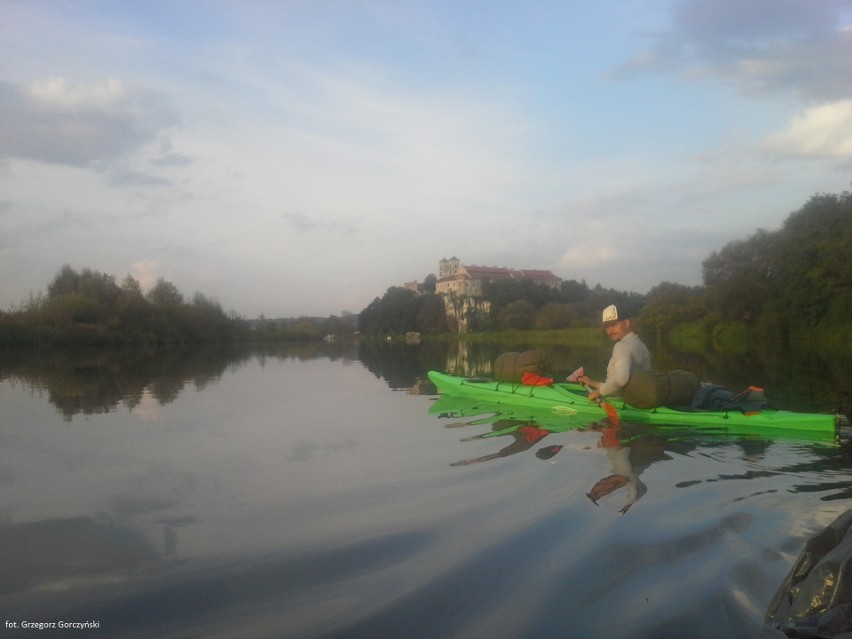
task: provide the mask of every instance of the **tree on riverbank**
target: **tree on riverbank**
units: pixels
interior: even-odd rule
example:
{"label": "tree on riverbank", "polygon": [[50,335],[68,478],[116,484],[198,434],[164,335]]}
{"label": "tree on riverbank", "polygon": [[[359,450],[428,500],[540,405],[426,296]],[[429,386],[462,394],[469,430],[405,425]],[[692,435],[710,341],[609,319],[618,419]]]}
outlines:
{"label": "tree on riverbank", "polygon": [[345,337],[353,335],[357,318],[347,312],[341,317],[305,317],[271,320],[245,320],[232,312],[226,313],[218,301],[200,292],[187,299],[174,284],[161,277],[145,295],[139,282],[128,274],[119,286],[114,277],[87,268],[79,272],[65,265],[47,286],[47,294],[36,295],[9,312],[0,312],[0,345],[38,346],[101,345],[215,344],[243,342],[318,342],[330,334]]}
{"label": "tree on riverbank", "polygon": [[382,298],[375,298],[359,315],[358,328],[361,333],[367,335],[403,334],[407,332],[419,332],[425,334],[433,334],[447,332],[450,328],[440,296],[430,293],[419,295],[408,289],[400,287],[390,287]]}
{"label": "tree on riverbank", "polygon": [[112,276],[86,268],[79,272],[67,265],[62,267],[47,287],[47,295],[34,296],[18,309],[0,315],[0,344],[32,345],[167,344],[211,343],[233,341],[245,335],[245,323],[234,315],[225,313],[218,301],[197,292],[188,303],[175,285],[161,278],[147,295],[143,295],[138,281],[128,275],[119,287]]}
{"label": "tree on riverbank", "polygon": [[790,214],[778,231],[758,230],[748,238],[731,242],[708,257],[703,263],[704,287],[691,287],[664,282],[648,293],[648,303],[641,316],[643,325],[653,327],[659,333],[677,331],[710,337],[733,331],[745,338],[812,339],[814,334],[837,335],[842,339],[851,339],[850,322],[852,315],[852,201],[852,194],[845,192],[838,195],[825,194],[815,195],[802,208]]}

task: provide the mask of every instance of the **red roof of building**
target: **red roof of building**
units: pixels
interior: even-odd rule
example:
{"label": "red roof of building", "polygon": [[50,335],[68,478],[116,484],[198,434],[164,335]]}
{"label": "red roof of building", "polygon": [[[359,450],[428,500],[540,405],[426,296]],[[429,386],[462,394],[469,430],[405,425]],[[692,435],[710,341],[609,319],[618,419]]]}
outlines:
{"label": "red roof of building", "polygon": [[483,280],[506,279],[529,279],[539,281],[551,281],[549,282],[561,281],[561,279],[549,270],[533,269],[511,269],[503,267],[496,267],[471,265],[465,267],[467,274],[459,273],[441,278],[436,281],[443,282],[456,281],[466,279],[479,279]]}
{"label": "red roof of building", "polygon": [[465,267],[467,271],[472,277],[487,278],[501,278],[499,277],[507,278],[511,277],[511,273],[509,269],[502,267],[495,267],[477,266],[473,265]]}
{"label": "red roof of building", "polygon": [[472,277],[489,278],[504,278],[525,279],[548,280],[553,281],[562,279],[548,270],[532,269],[510,269],[503,267],[499,267],[477,266],[474,265],[465,267]]}
{"label": "red roof of building", "polygon": [[521,275],[525,278],[545,280],[560,280],[560,278],[548,270],[520,270]]}

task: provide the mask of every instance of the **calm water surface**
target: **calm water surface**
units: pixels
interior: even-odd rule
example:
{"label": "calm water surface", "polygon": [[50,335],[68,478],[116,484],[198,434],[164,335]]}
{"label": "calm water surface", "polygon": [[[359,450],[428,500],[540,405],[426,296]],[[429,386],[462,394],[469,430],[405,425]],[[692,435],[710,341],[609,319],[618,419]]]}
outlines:
{"label": "calm water surface", "polygon": [[[332,352],[241,353],[224,358],[182,355],[124,364],[102,357],[69,356],[44,368],[23,360],[6,365],[0,383],[0,599],[8,637],[46,632],[21,628],[24,622],[96,622],[97,630],[55,630],[56,634],[119,637],[374,637],[607,638],[760,637],[766,607],[808,538],[850,507],[852,488],[845,446],[826,441],[734,436],[624,425],[618,434],[567,415],[561,425],[511,430],[529,418],[440,400],[410,372],[460,366],[458,353],[351,350]],[[631,479],[593,502],[586,493],[604,491],[603,478],[622,473]],[[551,446],[563,447],[549,459],[541,451]],[[503,436],[476,437],[509,427]]]}

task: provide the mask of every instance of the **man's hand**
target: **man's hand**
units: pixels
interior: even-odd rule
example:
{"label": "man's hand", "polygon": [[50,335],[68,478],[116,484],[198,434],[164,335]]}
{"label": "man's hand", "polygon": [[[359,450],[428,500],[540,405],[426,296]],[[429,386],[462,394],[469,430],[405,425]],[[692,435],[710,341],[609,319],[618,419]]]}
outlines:
{"label": "man's hand", "polygon": [[578,381],[591,390],[589,391],[588,398],[592,401],[596,401],[601,398],[601,393],[598,389],[600,385],[599,381],[592,379],[586,376],[582,376],[578,378]]}
{"label": "man's hand", "polygon": [[586,376],[582,376],[578,378],[579,382],[585,386],[592,389],[596,389],[600,386],[600,382]]}

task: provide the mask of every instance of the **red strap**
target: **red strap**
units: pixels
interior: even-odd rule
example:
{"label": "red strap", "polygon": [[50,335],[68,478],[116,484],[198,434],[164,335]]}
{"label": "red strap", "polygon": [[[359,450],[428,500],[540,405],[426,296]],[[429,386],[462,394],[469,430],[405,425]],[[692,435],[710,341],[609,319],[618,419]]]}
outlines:
{"label": "red strap", "polygon": [[522,384],[533,386],[544,386],[553,384],[553,379],[548,377],[544,377],[535,373],[529,372],[525,372],[522,376]]}

